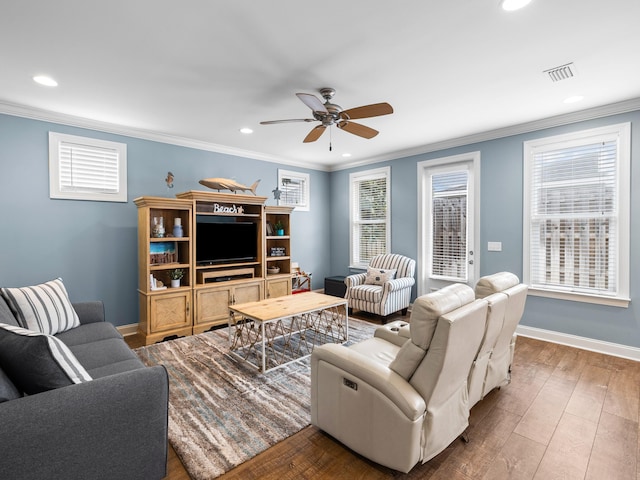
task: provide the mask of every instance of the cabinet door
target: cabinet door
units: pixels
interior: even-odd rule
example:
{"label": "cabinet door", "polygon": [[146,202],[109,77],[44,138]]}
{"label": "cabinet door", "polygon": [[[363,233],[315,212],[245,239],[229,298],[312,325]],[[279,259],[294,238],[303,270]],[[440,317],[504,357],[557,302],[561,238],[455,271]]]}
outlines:
{"label": "cabinet door", "polygon": [[291,294],[291,279],[288,277],[280,277],[282,278],[270,279],[266,280],[267,298],[271,298],[285,296]]}
{"label": "cabinet door", "polygon": [[170,293],[159,295],[154,295],[150,297],[150,327],[151,333],[162,332],[191,326],[190,311],[190,300],[191,292],[189,292]]}
{"label": "cabinet door", "polygon": [[234,287],[233,300],[233,304],[239,304],[249,302],[258,301],[263,299],[263,281],[257,281],[249,283],[237,285]]}
{"label": "cabinet door", "polygon": [[196,308],[194,325],[204,324],[214,322],[226,322],[229,315],[228,307],[231,301],[231,288],[228,286],[204,288],[196,289],[195,298]]}

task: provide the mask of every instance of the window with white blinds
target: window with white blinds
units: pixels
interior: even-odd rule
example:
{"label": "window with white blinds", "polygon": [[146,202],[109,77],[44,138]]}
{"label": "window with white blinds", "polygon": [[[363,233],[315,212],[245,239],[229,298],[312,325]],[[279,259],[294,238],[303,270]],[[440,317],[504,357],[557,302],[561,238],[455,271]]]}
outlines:
{"label": "window with white blinds", "polygon": [[351,253],[350,264],[354,267],[365,268],[374,255],[390,253],[390,209],[389,205],[390,191],[390,167],[385,167],[378,169],[365,171],[350,174],[350,195]]}
{"label": "window with white blinds", "polygon": [[431,175],[431,203],[432,235],[430,275],[435,278],[444,278],[462,282],[466,282],[468,278],[467,265],[468,265],[467,226],[468,186],[468,172],[460,170]]}
{"label": "window with white blinds", "polygon": [[50,189],[50,198],[123,202],[127,202],[126,163],[126,144],[50,132],[49,137]]}
{"label": "window with white blinds", "polygon": [[575,296],[582,300],[597,302],[597,298],[628,298],[630,153],[629,124],[624,124],[529,142],[525,142],[525,263],[524,267],[525,281],[534,290],[553,291]]}
{"label": "window with white blinds", "polygon": [[310,211],[310,178],[309,174],[279,169],[278,174],[279,205],[291,206],[300,211]]}

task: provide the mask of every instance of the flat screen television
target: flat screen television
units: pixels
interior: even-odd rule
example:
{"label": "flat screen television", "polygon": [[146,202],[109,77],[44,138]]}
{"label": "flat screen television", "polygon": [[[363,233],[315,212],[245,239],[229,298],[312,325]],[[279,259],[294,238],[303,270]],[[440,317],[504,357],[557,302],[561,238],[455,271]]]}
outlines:
{"label": "flat screen television", "polygon": [[230,263],[255,261],[257,257],[258,239],[257,224],[250,222],[220,222],[219,218],[208,216],[196,216],[196,241],[195,245],[196,255],[196,264],[200,266]]}

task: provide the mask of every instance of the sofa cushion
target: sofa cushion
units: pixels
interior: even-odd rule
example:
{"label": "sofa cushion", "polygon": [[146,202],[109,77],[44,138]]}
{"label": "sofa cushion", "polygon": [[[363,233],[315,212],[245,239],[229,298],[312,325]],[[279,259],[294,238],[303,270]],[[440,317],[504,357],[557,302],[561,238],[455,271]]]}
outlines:
{"label": "sofa cushion", "polygon": [[0,369],[0,403],[18,398],[22,396],[19,391],[7,375],[6,375],[2,369]]}
{"label": "sofa cushion", "polygon": [[88,373],[95,379],[102,378],[108,376],[145,368],[145,366],[137,357],[107,364],[88,370]]}
{"label": "sofa cushion", "polygon": [[97,375],[96,371],[102,371],[103,367],[114,364],[131,360],[135,360],[139,362],[139,367],[143,366],[136,355],[122,339],[111,338],[88,343],[75,345],[68,347],[77,360],[90,374],[93,378],[97,378],[103,375]]}
{"label": "sofa cushion", "polygon": [[15,316],[20,326],[26,329],[52,335],[76,327],[80,324],[79,319],[70,301],[66,290],[61,279],[60,278],[35,286],[16,288],[1,288],[0,292]]}
{"label": "sofa cushion", "polygon": [[0,324],[0,366],[11,379],[18,389],[30,395],[65,386],[90,381],[91,378],[66,345],[56,337],[5,324]]}
{"label": "sofa cushion", "polygon": [[64,342],[73,351],[73,346],[86,344],[107,339],[118,339],[122,340],[122,336],[116,328],[110,322],[98,322],[81,325],[80,327],[56,334],[56,337]]}
{"label": "sofa cushion", "polygon": [[0,294],[0,323],[8,324],[10,325],[19,326],[17,321],[3,297]]}
{"label": "sofa cushion", "polygon": [[394,279],[396,275],[396,269],[388,269],[376,268],[368,267],[365,280],[365,284],[370,285],[382,285],[388,281]]}

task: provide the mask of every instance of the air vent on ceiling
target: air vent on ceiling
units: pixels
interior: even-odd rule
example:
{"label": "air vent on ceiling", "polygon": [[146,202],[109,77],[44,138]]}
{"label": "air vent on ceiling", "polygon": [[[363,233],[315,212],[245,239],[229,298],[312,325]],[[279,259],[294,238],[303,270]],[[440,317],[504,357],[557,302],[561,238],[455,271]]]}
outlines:
{"label": "air vent on ceiling", "polygon": [[546,73],[553,82],[564,80],[574,77],[576,74],[575,66],[572,62],[567,64],[563,65],[546,70],[542,73]]}

